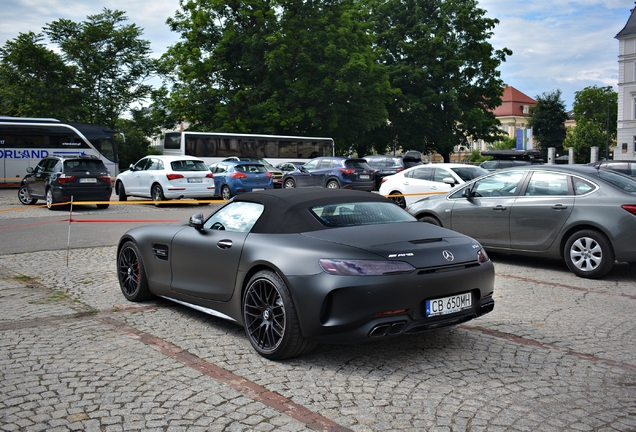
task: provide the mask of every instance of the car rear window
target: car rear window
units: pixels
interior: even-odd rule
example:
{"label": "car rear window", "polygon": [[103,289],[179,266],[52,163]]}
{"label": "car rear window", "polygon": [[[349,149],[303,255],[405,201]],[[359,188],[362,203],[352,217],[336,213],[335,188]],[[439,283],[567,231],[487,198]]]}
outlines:
{"label": "car rear window", "polygon": [[82,159],[80,160],[68,160],[64,161],[64,168],[65,172],[83,172],[87,171],[94,172],[102,172],[107,170],[104,164],[101,160],[90,160]]}
{"label": "car rear window", "polygon": [[344,162],[344,166],[348,168],[362,169],[366,170],[370,170],[372,169],[370,165],[363,159],[357,159],[355,160],[347,160]]}
{"label": "car rear window", "polygon": [[264,165],[248,164],[246,165],[236,165],[235,170],[240,172],[247,173],[266,173],[267,171],[266,167]]}
{"label": "car rear window", "polygon": [[415,221],[417,220],[392,202],[358,202],[356,203],[345,203],[331,204],[311,207],[310,212],[324,225],[330,227],[342,227],[366,225],[381,224]]}
{"label": "car rear window", "polygon": [[599,170],[598,174],[600,178],[610,183],[616,187],[624,191],[633,193],[636,192],[636,180],[632,179],[632,178],[625,175],[619,174],[610,170]]}
{"label": "car rear window", "polygon": [[209,169],[203,161],[195,160],[179,160],[177,161],[172,161],[170,164],[172,171],[209,171]]}

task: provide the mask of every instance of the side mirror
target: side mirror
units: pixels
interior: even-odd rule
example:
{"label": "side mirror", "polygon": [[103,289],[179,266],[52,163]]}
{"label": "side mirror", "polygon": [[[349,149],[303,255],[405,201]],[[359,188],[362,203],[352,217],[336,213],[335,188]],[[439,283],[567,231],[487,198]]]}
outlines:
{"label": "side mirror", "polygon": [[203,229],[204,221],[204,217],[202,213],[198,213],[193,215],[189,218],[189,226],[199,230]]}
{"label": "side mirror", "polygon": [[452,186],[454,186],[456,184],[455,180],[451,177],[445,177],[447,178],[443,178],[443,183],[448,184]]}
{"label": "side mirror", "polygon": [[26,169],[27,173],[33,173],[34,170],[33,167],[27,167]]}
{"label": "side mirror", "polygon": [[298,171],[305,172],[306,172],[306,168],[304,166],[300,166],[298,169],[300,170]]}
{"label": "side mirror", "polygon": [[130,164],[129,168],[131,171],[135,171],[134,164]]}
{"label": "side mirror", "polygon": [[470,187],[468,187],[463,190],[461,195],[463,198],[470,199],[474,196],[473,195]]}

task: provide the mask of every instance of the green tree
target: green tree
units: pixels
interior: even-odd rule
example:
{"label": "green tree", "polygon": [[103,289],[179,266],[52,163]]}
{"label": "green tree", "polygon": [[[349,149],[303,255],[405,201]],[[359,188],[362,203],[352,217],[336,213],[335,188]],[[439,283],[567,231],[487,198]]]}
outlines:
{"label": "green tree", "polygon": [[0,51],[0,111],[1,115],[32,117],[52,117],[67,121],[82,121],[82,108],[79,102],[77,89],[73,87],[75,68],[66,65],[61,56],[49,49],[42,43],[43,35],[29,32],[20,34],[13,40],[7,41]]}
{"label": "green tree", "polygon": [[385,122],[387,114],[385,107],[392,93],[385,70],[377,63],[371,34],[358,1],[248,0],[229,2],[217,0],[196,0],[183,4],[183,9],[168,21],[173,31],[181,33],[181,41],[171,47],[163,58],[163,71],[167,74],[172,88],[165,108],[175,122],[184,119],[196,124],[197,129],[260,133],[325,136],[334,138],[339,152],[364,143],[364,133]]}
{"label": "green tree", "polygon": [[556,148],[556,153],[563,154],[563,143],[566,137],[565,122],[567,119],[567,114],[565,108],[565,103],[561,98],[561,90],[556,90],[549,92],[545,92],[541,95],[536,97],[537,104],[530,109],[530,114],[528,120],[528,125],[533,131],[533,138],[535,141],[535,147],[539,150],[546,150],[552,147]]}
{"label": "green tree", "polygon": [[[580,91],[575,92],[575,99],[573,104],[574,118],[578,126],[582,122],[592,123],[597,127],[599,132],[605,136],[603,144],[599,146],[602,156],[609,152],[608,143],[611,147],[616,141],[617,133],[618,95],[610,86],[604,87],[591,86],[587,87]],[[598,145],[598,140],[594,139],[597,144],[592,145]],[[575,128],[575,132],[580,129]]]}
{"label": "green tree", "polygon": [[498,67],[512,52],[508,49],[495,50],[489,42],[494,27],[500,21],[485,17],[485,11],[477,7],[477,0],[399,0],[377,1],[374,6],[375,29],[381,51],[381,61],[388,69],[392,87],[401,91],[389,108],[389,130],[381,133],[404,149],[416,149],[424,152],[437,151],[448,161],[455,145],[466,145],[469,138],[490,140],[500,135],[499,124],[492,111],[501,104],[503,85]]}
{"label": "green tree", "polygon": [[88,16],[86,21],[78,23],[65,19],[54,21],[44,28],[44,32],[52,42],[58,44],[66,64],[75,69],[73,84],[78,90],[81,104],[84,109],[84,122],[113,127],[120,116],[128,111],[132,104],[142,101],[149,96],[152,88],[144,82],[154,73],[155,67],[154,61],[150,57],[150,42],[141,38],[143,31],[134,24],[123,24],[127,19],[123,11],[105,9],[101,13]]}
{"label": "green tree", "polygon": [[116,123],[116,129],[123,132],[126,141],[118,141],[119,165],[121,169],[126,169],[131,164],[136,162],[143,157],[149,154],[157,154],[160,152],[152,148],[150,138],[159,136],[161,132],[152,116],[150,110],[146,108],[131,109],[131,118],[119,118]]}
{"label": "green tree", "polygon": [[564,148],[574,148],[574,153],[575,163],[586,163],[590,162],[591,148],[595,146],[599,148],[599,152],[603,154],[606,144],[606,134],[599,129],[598,125],[591,121],[582,118],[573,129],[568,129],[564,143]]}

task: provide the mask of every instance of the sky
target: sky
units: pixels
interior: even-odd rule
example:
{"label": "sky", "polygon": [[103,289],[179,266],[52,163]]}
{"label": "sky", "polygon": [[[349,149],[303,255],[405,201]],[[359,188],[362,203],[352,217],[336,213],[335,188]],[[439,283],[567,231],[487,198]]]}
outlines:
{"label": "sky", "polygon": [[[499,68],[503,82],[532,98],[557,90],[562,91],[562,98],[568,110],[572,108],[576,92],[590,86],[611,86],[617,91],[618,73],[618,41],[614,37],[624,27],[634,6],[634,0],[478,0],[478,6],[486,11],[486,16],[500,20],[490,40],[495,49],[508,48],[514,52]],[[39,34],[48,23],[63,18],[78,22],[84,21],[88,15],[98,14],[105,8],[124,11],[130,23],[134,23],[144,30],[143,38],[151,42],[152,56],[159,57],[171,45],[178,41],[179,35],[170,31],[165,21],[179,9],[179,0],[129,0],[125,2],[112,0],[4,0],[2,23],[0,27],[0,44],[16,38],[19,33],[34,32]]]}

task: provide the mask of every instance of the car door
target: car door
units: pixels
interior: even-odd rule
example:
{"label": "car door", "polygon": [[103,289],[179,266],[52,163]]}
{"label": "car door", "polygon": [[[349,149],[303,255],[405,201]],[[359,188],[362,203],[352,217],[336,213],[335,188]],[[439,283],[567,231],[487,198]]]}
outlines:
{"label": "car door", "polygon": [[139,160],[130,170],[126,172],[126,175],[121,177],[125,189],[128,194],[133,195],[139,196],[141,191],[140,187],[140,183],[141,173],[146,169],[150,162],[150,158],[146,157]]}
{"label": "car door", "polygon": [[317,171],[321,159],[315,159],[310,161],[305,164],[297,171],[293,171],[293,178],[296,183],[296,187],[301,187],[312,186],[314,182],[312,178],[314,175],[313,173]]}
{"label": "car door", "polygon": [[510,222],[511,248],[518,249],[541,251],[548,249],[553,243],[574,208],[574,194],[569,180],[569,176],[563,173],[541,171],[532,173],[524,192],[517,199],[511,209],[510,216]]}
{"label": "car door", "polygon": [[33,170],[32,176],[28,177],[27,182],[29,192],[32,196],[37,197],[44,197],[45,193],[45,189],[47,176],[46,174],[47,170],[47,166],[52,162],[50,161],[56,162],[51,159],[42,159],[36,166]]}
{"label": "car door", "polygon": [[217,301],[229,301],[233,295],[239,264],[244,244],[252,227],[264,209],[262,204],[246,202],[233,202],[223,207],[209,218],[205,223],[203,229],[190,228],[179,231],[173,239],[171,250],[172,290],[183,295]]}
{"label": "car door", "polygon": [[155,181],[159,175],[163,175],[164,165],[163,161],[156,158],[148,158],[148,162],[144,169],[138,172],[139,186],[139,194],[147,197],[151,197],[151,188]]}
{"label": "car door", "polygon": [[[430,185],[430,192],[439,194],[448,192],[454,185],[459,183],[457,176],[449,171],[448,169],[440,167],[435,167],[433,172],[432,181]],[[452,185],[443,181],[446,179],[450,179],[454,182]]]}
{"label": "car door", "polygon": [[433,167],[426,165],[411,170],[405,174],[401,186],[402,192],[405,196],[406,203],[409,205],[423,198],[431,191],[431,187],[433,171]]}
{"label": "car door", "polygon": [[454,199],[454,205],[451,211],[451,229],[472,237],[487,247],[510,248],[510,219],[511,209],[517,197],[521,185],[525,175],[525,171],[503,171],[483,178],[472,183],[466,190],[470,191],[469,197]]}

